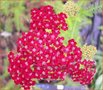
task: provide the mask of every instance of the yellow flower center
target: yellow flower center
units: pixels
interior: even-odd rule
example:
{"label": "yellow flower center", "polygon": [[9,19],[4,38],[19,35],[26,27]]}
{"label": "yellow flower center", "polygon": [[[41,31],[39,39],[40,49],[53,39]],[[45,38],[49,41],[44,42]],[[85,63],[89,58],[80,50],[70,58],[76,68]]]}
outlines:
{"label": "yellow flower center", "polygon": [[83,65],[81,63],[79,69],[84,69],[86,67]]}
{"label": "yellow flower center", "polygon": [[52,30],[50,29],[46,29],[44,30],[48,33],[52,33]]}

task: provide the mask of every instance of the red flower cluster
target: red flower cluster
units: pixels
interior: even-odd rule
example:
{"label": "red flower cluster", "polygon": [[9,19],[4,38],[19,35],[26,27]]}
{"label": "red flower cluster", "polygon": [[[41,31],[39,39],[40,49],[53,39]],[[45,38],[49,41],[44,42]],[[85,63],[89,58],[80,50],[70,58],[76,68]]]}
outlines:
{"label": "red flower cluster", "polygon": [[[35,84],[35,79],[43,80],[41,79],[50,80],[58,80],[56,79],[64,80],[66,75],[69,74],[70,74],[73,79],[73,80],[78,81],[83,84],[87,84],[90,83],[86,81],[90,80],[91,81],[92,80],[92,76],[94,76],[94,72],[91,73],[91,69],[90,69],[93,65],[93,63],[86,61],[81,62],[82,58],[82,53],[79,47],[76,46],[76,42],[72,39],[68,41],[68,45],[66,46],[63,45],[63,42],[64,38],[59,36],[61,28],[63,30],[67,30],[68,28],[65,19],[67,18],[65,14],[64,13],[56,14],[55,13],[52,6],[44,6],[39,9],[33,9],[31,12],[31,17],[30,30],[27,32],[22,34],[22,35],[21,39],[20,37],[17,43],[17,52],[18,52],[15,56],[13,52],[10,52],[8,56],[10,64],[8,70],[12,78],[16,84],[20,84],[26,90],[30,89],[30,85],[31,86]],[[83,64],[85,68],[81,69],[83,68],[80,69],[80,65],[81,65]],[[81,77],[81,75],[84,75],[84,77]],[[76,67],[77,65],[77,69]]]}
{"label": "red flower cluster", "polygon": [[72,81],[77,81],[81,83],[79,84],[87,85],[91,83],[96,72],[95,66],[95,62],[93,61],[88,60],[85,60],[75,63],[71,71],[72,71],[70,75],[72,76],[70,77],[74,80]]}
{"label": "red flower cluster", "polygon": [[31,14],[31,22],[30,29],[43,29],[41,30],[45,29],[43,30],[47,29],[51,29],[53,33],[54,31],[54,33],[58,32],[59,29],[67,30],[68,29],[67,25],[65,21],[65,17],[66,18],[68,17],[63,13],[57,14],[54,12],[53,7],[49,6],[44,6],[39,9],[41,10],[37,9],[34,9],[36,8],[32,9]]}

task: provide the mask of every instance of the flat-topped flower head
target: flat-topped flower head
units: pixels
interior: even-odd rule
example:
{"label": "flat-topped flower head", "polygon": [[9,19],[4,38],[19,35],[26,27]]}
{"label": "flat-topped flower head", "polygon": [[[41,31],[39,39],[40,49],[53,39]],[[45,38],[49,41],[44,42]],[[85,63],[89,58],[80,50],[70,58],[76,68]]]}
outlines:
{"label": "flat-topped flower head", "polygon": [[65,4],[64,7],[64,11],[67,15],[72,16],[76,16],[80,8],[78,8],[80,7],[76,5],[74,1],[70,0],[72,1],[68,0]]}
{"label": "flat-topped flower head", "polygon": [[[60,32],[60,30],[67,30],[68,28],[68,26],[65,19],[67,18],[66,14],[62,13],[56,14],[54,11],[52,6],[44,6],[39,9],[34,8],[34,9],[31,10],[31,15],[30,30],[27,32],[23,33],[21,38],[18,39],[17,44],[17,53],[10,52],[8,56],[9,61],[9,65],[8,70],[12,79],[13,79],[16,84],[20,84],[24,89],[25,90],[30,90],[30,87],[36,84],[36,80],[45,80],[49,81],[58,80],[64,80],[67,75],[70,74],[73,80],[78,81],[82,84],[89,84],[93,78],[95,71],[95,69],[92,70],[93,63],[90,61],[86,61],[85,59],[82,63],[82,53],[81,48],[77,46],[77,44],[74,39],[70,39],[67,46],[64,46],[63,42],[64,38],[59,36]],[[79,75],[84,75],[85,74],[89,77],[84,77],[80,79],[77,79],[81,76]],[[73,76],[77,74],[77,78]]]}
{"label": "flat-topped flower head", "polygon": [[97,51],[95,46],[89,45],[85,45],[81,48],[82,52],[82,56],[84,59],[88,59],[92,60]]}
{"label": "flat-topped flower head", "polygon": [[74,80],[72,81],[80,82],[80,84],[86,85],[87,83],[87,85],[91,83],[96,72],[96,67],[95,69],[96,64],[95,66],[95,61],[86,60],[86,59],[82,61],[75,64],[75,66],[73,66],[72,71],[71,75],[70,73],[72,79]]}

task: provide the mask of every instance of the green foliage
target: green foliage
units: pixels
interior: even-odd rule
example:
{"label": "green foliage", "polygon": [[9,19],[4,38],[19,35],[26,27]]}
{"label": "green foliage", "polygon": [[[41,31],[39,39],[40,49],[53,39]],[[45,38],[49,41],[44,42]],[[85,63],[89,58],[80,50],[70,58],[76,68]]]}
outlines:
{"label": "green foliage", "polygon": [[13,80],[9,80],[5,87],[1,88],[0,90],[21,90],[19,86],[15,86]]}
{"label": "green foliage", "polygon": [[103,26],[102,24],[99,28],[98,26],[98,30],[103,30]]}
{"label": "green foliage", "polygon": [[5,23],[5,28],[4,29],[9,32],[13,31],[14,27],[13,29],[14,23],[16,28],[18,30],[22,29],[25,30],[26,30],[26,29],[23,24],[24,23],[20,23],[23,21],[21,21],[23,18],[23,14],[25,10],[24,1],[25,0],[19,1],[14,1],[2,0],[1,2],[0,0],[1,5],[0,3],[1,7],[1,14],[5,16],[6,18],[4,22],[5,22],[4,25]]}
{"label": "green foliage", "polygon": [[[91,88],[95,88],[95,90],[102,90],[101,88],[102,88],[102,81],[101,80],[103,80],[103,79],[100,78],[103,78],[103,77],[100,76],[103,74],[103,70],[102,70],[102,57],[103,57],[102,52],[101,51],[99,51],[96,54],[94,58],[96,60],[96,74],[93,83],[91,84]],[[100,80],[101,79],[101,80]]]}
{"label": "green foliage", "polygon": [[[18,3],[17,4],[15,2],[15,7],[12,8],[11,12],[14,13],[14,21],[17,21],[15,23],[18,31],[19,30],[20,30],[21,27],[22,29],[23,25],[20,20],[22,18],[20,17],[25,9],[24,4],[23,6],[24,2],[22,1]],[[16,6],[18,4],[17,8]]]}
{"label": "green foliage", "polygon": [[99,76],[96,81],[95,86],[95,90],[99,90],[97,89],[102,90],[103,86],[102,87],[103,80],[102,82],[103,78],[103,74]]}

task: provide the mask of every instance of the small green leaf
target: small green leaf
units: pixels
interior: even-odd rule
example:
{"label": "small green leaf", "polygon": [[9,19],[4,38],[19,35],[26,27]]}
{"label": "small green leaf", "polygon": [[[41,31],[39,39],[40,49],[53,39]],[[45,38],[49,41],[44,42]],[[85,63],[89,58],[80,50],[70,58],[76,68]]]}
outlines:
{"label": "small green leaf", "polygon": [[103,74],[101,75],[97,78],[97,79],[95,83],[95,90],[102,90],[103,88],[102,84],[103,82]]}

